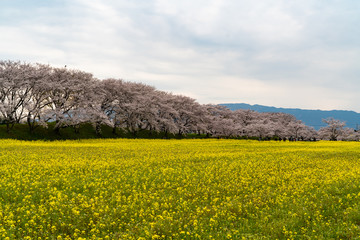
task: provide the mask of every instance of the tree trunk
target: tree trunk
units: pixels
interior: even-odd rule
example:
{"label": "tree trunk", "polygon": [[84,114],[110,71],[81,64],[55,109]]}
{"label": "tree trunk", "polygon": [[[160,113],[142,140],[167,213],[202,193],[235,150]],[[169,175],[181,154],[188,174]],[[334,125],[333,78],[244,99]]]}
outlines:
{"label": "tree trunk", "polygon": [[75,133],[78,134],[79,134],[80,130],[79,132],[80,126],[81,125],[77,124],[73,126],[74,130]]}
{"label": "tree trunk", "polygon": [[96,124],[95,128],[96,134],[97,136],[101,136],[102,135],[101,126],[101,122],[96,122]]}
{"label": "tree trunk", "polygon": [[29,128],[30,133],[33,133],[34,129],[35,129],[34,122],[31,122],[31,118],[28,114],[27,121]]}
{"label": "tree trunk", "polygon": [[60,132],[60,128],[55,126],[53,130],[54,131],[56,135],[61,135]]}
{"label": "tree trunk", "polygon": [[149,131],[149,137],[152,137],[153,135],[153,130],[151,128]]}
{"label": "tree trunk", "polygon": [[6,132],[9,133],[10,133],[10,124],[7,120],[6,125]]}
{"label": "tree trunk", "polygon": [[182,136],[182,132],[179,128],[178,135],[178,137],[181,138]]}

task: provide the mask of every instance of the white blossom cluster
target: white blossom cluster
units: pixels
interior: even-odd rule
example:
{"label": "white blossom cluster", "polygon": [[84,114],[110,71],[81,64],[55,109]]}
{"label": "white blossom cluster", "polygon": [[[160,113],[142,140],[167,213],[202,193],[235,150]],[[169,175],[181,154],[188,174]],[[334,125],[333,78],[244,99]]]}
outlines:
{"label": "white blossom cluster", "polygon": [[111,126],[114,132],[120,128],[135,134],[141,130],[155,131],[182,135],[191,133],[204,134],[214,137],[255,137],[261,139],[272,138],[296,140],[326,139],[333,140],[359,140],[359,134],[352,129],[344,128],[345,124],[339,120],[331,119],[325,120],[328,126],[317,131],[298,120],[293,115],[282,113],[261,113],[249,110],[241,110],[231,111],[223,106],[207,104],[199,104],[196,100],[186,96],[160,91],[151,86],[140,83],[129,82],[118,79],[108,79],[100,80],[93,77],[91,73],[63,68],[57,68],[41,64],[33,64],[11,61],[0,61],[0,120],[2,124],[6,124],[8,132],[17,123],[27,123],[31,132],[38,126],[47,127],[49,122],[55,122],[54,132],[66,127],[73,127],[77,129],[82,123],[92,123],[99,135],[103,124]]}

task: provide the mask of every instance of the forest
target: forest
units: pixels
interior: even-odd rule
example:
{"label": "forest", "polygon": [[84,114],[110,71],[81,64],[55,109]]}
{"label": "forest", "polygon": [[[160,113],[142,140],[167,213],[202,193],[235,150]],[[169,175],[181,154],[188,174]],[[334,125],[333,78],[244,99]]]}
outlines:
{"label": "forest", "polygon": [[38,127],[47,128],[50,124],[54,124],[53,131],[57,134],[61,134],[61,128],[73,128],[75,132],[80,131],[80,126],[84,124],[91,124],[94,128],[97,135],[101,137],[101,126],[105,125],[111,127],[114,134],[119,130],[129,132],[135,137],[141,132],[146,131],[150,134],[161,131],[165,136],[172,135],[182,136],[193,134],[219,138],[255,138],[261,140],[273,139],[278,140],[352,140],[357,142],[360,138],[360,134],[352,128],[347,128],[344,122],[331,118],[322,120],[328,125],[317,131],[313,128],[296,119],[293,115],[282,113],[261,113],[250,110],[240,110],[232,111],[226,107],[215,104],[200,104],[194,99],[186,96],[158,90],[154,87],[141,83],[125,81],[121,79],[97,79],[90,73],[73,69],[53,67],[49,65],[6,60],[0,62],[0,123],[6,126],[6,130],[9,134],[16,124],[26,124],[31,133]]}

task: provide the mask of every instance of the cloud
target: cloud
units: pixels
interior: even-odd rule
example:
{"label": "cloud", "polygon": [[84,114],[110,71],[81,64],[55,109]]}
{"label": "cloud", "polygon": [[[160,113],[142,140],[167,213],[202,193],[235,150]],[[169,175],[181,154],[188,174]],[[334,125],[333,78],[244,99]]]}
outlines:
{"label": "cloud", "polygon": [[22,0],[0,1],[0,52],[4,59],[22,60],[47,63],[57,66],[65,65],[90,72],[100,78],[114,77],[151,84],[159,89],[189,95],[203,103],[238,102],[246,102],[278,106],[331,109],[335,108],[360,110],[356,103],[360,101],[357,91],[359,87],[360,40],[359,15],[360,2],[349,0],[330,0],[325,4],[316,0],[293,1],[277,0],[273,1],[259,0],[255,2],[229,0],[225,1],[215,0],[182,1],[146,0],[132,1],[128,0],[90,1],[81,0],[49,1],[26,1],[26,7]]}

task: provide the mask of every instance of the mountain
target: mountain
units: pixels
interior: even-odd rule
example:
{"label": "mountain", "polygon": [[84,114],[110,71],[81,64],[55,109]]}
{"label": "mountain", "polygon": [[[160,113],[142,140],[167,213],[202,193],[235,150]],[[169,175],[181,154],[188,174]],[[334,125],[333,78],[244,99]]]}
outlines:
{"label": "mountain", "polygon": [[311,126],[318,130],[320,127],[327,126],[321,120],[331,117],[341,120],[346,122],[346,127],[357,129],[360,127],[360,113],[352,111],[342,110],[333,110],[329,111],[321,110],[308,110],[292,108],[281,108],[259,105],[252,105],[244,103],[228,103],[224,104],[218,104],[227,107],[231,110],[244,109],[248,109],[260,112],[281,112],[291,114],[295,116],[299,120],[303,121],[306,125]]}

